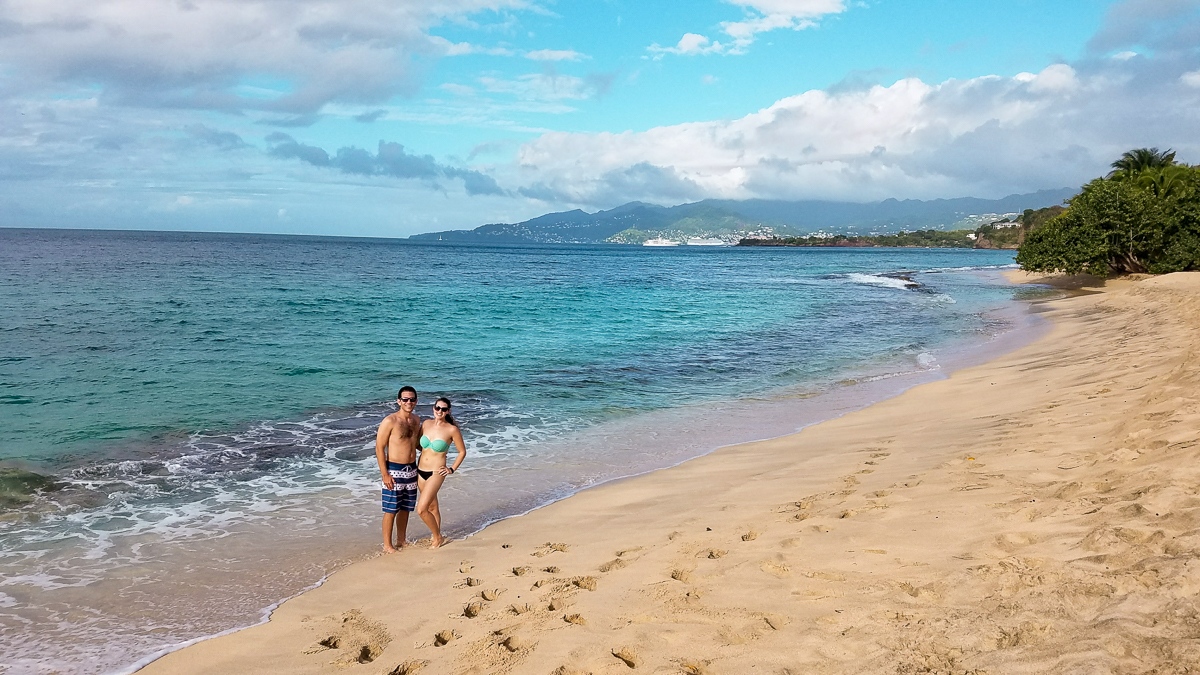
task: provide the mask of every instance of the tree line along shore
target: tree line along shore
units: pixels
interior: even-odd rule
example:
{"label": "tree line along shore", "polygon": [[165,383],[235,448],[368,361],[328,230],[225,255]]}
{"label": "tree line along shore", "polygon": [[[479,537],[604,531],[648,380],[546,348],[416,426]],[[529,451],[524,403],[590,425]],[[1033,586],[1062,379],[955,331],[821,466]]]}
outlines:
{"label": "tree line along shore", "polygon": [[1200,165],[1177,164],[1174,151],[1141,148],[1128,151],[1110,165],[1113,171],[1084,185],[1080,192],[1060,206],[1025,211],[1013,221],[997,221],[972,230],[937,231],[931,230],[876,236],[793,237],[740,240],[739,246],[840,247],[919,247],[1017,249],[1017,261],[1026,271],[1106,276],[1133,273],[1163,273],[1200,269]]}

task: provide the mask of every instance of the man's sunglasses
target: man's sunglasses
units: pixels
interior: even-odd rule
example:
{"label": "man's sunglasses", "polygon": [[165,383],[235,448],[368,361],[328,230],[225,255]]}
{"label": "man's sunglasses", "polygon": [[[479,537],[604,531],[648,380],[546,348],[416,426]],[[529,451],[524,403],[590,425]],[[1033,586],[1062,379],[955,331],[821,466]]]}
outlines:
{"label": "man's sunglasses", "polygon": [[444,412],[448,412],[452,408],[439,406],[434,406],[434,410]]}
{"label": "man's sunglasses", "polygon": [[402,402],[413,402],[417,401],[417,397],[401,397],[399,400]]}

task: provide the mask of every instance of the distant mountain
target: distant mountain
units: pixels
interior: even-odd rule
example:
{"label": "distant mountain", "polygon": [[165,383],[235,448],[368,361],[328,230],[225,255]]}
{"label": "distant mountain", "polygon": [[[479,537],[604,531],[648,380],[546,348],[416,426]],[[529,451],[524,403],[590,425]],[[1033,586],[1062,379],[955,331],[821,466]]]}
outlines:
{"label": "distant mountain", "polygon": [[639,243],[649,238],[664,238],[682,241],[690,237],[713,237],[732,241],[755,236],[795,236],[821,231],[838,233],[883,234],[891,232],[950,228],[965,221],[979,220],[981,216],[1011,214],[1058,204],[1075,194],[1076,190],[1065,188],[991,200],[971,198],[945,199],[927,201],[891,199],[875,203],[757,200],[710,200],[670,207],[633,202],[605,211],[589,214],[581,210],[548,214],[515,224],[489,224],[470,230],[455,230],[414,235],[409,239],[486,243]]}
{"label": "distant mountain", "polygon": [[631,202],[613,209],[590,214],[580,210],[548,214],[515,224],[489,224],[470,230],[456,230],[412,235],[409,239],[466,242],[517,243],[595,243],[604,241],[620,233],[635,232],[662,233],[683,225],[697,235],[714,230],[727,229],[731,235],[754,223],[734,212],[718,206],[701,203],[664,207],[638,202]]}

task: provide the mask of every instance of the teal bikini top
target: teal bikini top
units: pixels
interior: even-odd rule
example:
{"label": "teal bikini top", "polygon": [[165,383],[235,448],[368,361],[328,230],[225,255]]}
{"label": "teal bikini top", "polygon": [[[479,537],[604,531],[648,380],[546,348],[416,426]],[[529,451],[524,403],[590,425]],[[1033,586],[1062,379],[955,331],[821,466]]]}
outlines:
{"label": "teal bikini top", "polygon": [[438,439],[430,440],[428,436],[422,435],[419,441],[422,448],[431,450],[431,451],[439,453],[444,453],[448,451],[450,444],[444,440]]}

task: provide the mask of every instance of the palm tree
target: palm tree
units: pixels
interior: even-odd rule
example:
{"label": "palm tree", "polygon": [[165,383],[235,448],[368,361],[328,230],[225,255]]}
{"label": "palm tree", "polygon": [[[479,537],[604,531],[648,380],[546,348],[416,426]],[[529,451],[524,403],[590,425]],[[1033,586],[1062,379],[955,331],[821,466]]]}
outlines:
{"label": "palm tree", "polygon": [[1174,164],[1163,167],[1147,169],[1138,174],[1136,181],[1139,186],[1150,190],[1157,197],[1161,198],[1176,197],[1188,189],[1188,181],[1191,171],[1186,165],[1179,165]]}
{"label": "palm tree", "polygon": [[1160,169],[1175,164],[1175,151],[1169,149],[1165,151],[1160,151],[1156,148],[1140,148],[1124,152],[1121,157],[1110,165],[1114,169],[1107,177],[1111,179],[1120,179],[1133,177],[1148,169]]}

